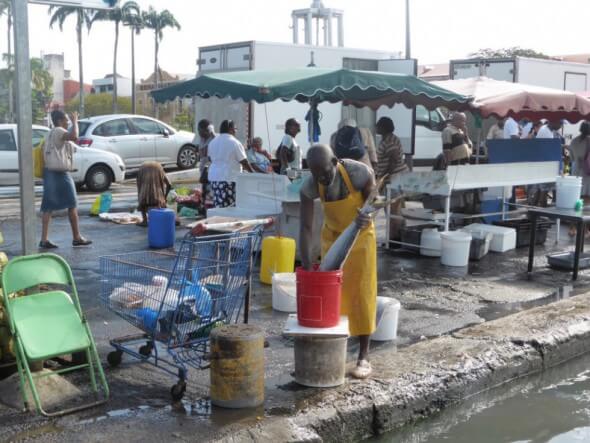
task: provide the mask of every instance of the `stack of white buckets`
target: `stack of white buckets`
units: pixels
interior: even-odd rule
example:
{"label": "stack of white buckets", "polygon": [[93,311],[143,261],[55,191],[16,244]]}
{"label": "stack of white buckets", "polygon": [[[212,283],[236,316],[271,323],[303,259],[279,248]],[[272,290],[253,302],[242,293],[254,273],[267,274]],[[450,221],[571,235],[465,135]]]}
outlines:
{"label": "stack of white buckets", "polygon": [[435,228],[422,230],[420,255],[442,258],[441,259],[441,264],[448,266],[460,267],[467,266],[469,261],[469,255],[472,238],[470,233],[462,231],[456,231],[440,232]]}
{"label": "stack of white buckets", "polygon": [[582,186],[582,178],[575,176],[559,176],[556,180],[556,207],[560,209],[574,209],[578,200],[580,199]]}

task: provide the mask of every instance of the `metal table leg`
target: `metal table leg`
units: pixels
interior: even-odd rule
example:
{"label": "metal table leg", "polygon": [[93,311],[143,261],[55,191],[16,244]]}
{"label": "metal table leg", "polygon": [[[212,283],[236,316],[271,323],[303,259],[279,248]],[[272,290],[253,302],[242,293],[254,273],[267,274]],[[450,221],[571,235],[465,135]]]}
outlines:
{"label": "metal table leg", "polygon": [[528,273],[530,277],[533,269],[534,261],[534,254],[536,239],[537,214],[531,214],[531,225],[529,250]]}
{"label": "metal table leg", "polygon": [[573,271],[573,275],[572,279],[577,280],[579,268],[579,260],[582,249],[583,251],[584,235],[584,225],[583,220],[577,223],[576,243],[575,246],[574,258]]}
{"label": "metal table leg", "polygon": [[450,214],[451,198],[451,194],[450,194],[446,197],[445,202],[445,232],[449,231],[450,221]]}

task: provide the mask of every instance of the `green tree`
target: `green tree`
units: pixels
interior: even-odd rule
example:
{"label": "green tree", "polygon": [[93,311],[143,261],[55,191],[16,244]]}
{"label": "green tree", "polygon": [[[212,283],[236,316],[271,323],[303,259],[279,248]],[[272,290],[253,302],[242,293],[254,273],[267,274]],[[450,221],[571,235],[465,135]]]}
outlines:
{"label": "green tree", "polygon": [[[53,79],[51,75],[46,69],[42,60],[38,58],[33,58],[30,60],[31,70],[32,117],[34,122],[43,122],[47,108],[53,97],[53,93],[52,89]],[[13,58],[8,59],[8,67],[0,70],[0,86],[6,86],[13,77],[15,73],[14,66]],[[10,100],[0,101],[0,114],[6,113]],[[7,98],[9,97],[7,92]]]}
{"label": "green tree", "polygon": [[136,86],[135,63],[135,35],[140,33],[144,26],[142,12],[138,10],[138,12],[129,14],[124,21],[124,24],[130,28],[131,34],[131,72],[132,94],[131,98],[132,102],[132,113],[136,115]]}
{"label": "green tree", "polygon": [[194,132],[194,114],[188,109],[184,109],[181,113],[177,114],[174,119],[173,124],[174,127],[179,130],[183,130],[191,132]]}
{"label": "green tree", "polygon": [[[0,0],[0,16],[6,15],[7,19],[7,64],[9,64],[12,57],[12,47],[11,43],[12,39],[12,17],[11,0]],[[12,89],[13,81],[13,76],[7,79],[6,92],[8,101],[5,116],[5,120],[11,122],[13,121],[13,112],[14,106]]]}
{"label": "green tree", "polygon": [[[159,86],[159,65],[158,61],[159,45],[163,38],[163,30],[169,27],[180,30],[180,25],[171,12],[166,10],[159,12],[150,6],[147,12],[144,11],[142,15],[145,26],[153,31],[155,40],[154,75],[154,83],[156,90]],[[158,108],[154,100],[154,115],[158,118]]]}
{"label": "green tree", "polygon": [[112,106],[112,113],[118,113],[117,104],[118,93],[117,78],[117,56],[118,52],[119,30],[120,24],[126,22],[130,16],[139,14],[139,7],[137,3],[133,1],[128,1],[121,6],[117,6],[113,9],[97,11],[92,20],[93,22],[98,21],[110,21],[114,22],[115,26],[114,54],[113,57],[113,83]]}
{"label": "green tree", "polygon": [[50,22],[50,29],[57,23],[61,31],[63,31],[63,26],[66,19],[70,16],[75,16],[76,20],[76,29],[78,49],[79,65],[79,96],[80,98],[78,111],[81,117],[85,115],[84,87],[83,68],[83,57],[82,34],[83,28],[85,27],[90,30],[92,23],[92,19],[95,12],[94,10],[68,6],[50,6],[49,13],[51,15]]}
{"label": "green tree", "polygon": [[[104,115],[110,114],[112,109],[112,94],[108,93],[100,93],[96,94],[91,94],[86,97],[86,116],[88,117]],[[128,97],[117,97],[117,107],[121,113],[131,113],[131,99]],[[78,109],[79,105],[79,98],[75,98],[65,103],[65,108],[68,113]]]}
{"label": "green tree", "polygon": [[521,48],[517,46],[513,47],[496,49],[486,48],[481,49],[476,52],[469,54],[469,58],[510,58],[518,56],[532,58],[549,59],[550,57],[544,53],[538,52],[532,49]]}

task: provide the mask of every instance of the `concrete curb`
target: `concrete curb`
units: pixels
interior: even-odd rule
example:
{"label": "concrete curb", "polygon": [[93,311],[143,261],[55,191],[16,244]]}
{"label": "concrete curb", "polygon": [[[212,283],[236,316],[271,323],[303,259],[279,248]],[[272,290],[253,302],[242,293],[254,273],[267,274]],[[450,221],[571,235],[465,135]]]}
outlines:
{"label": "concrete curb", "polygon": [[396,353],[378,352],[372,356],[375,378],[362,382],[350,380],[343,387],[312,396],[306,407],[291,417],[270,417],[255,427],[223,437],[217,441],[232,443],[268,441],[307,442],[357,441],[397,429],[412,422],[429,416],[470,396],[524,376],[541,371],[587,352],[590,344],[590,292],[573,298],[525,311],[460,331],[450,336],[446,336],[412,345]]}

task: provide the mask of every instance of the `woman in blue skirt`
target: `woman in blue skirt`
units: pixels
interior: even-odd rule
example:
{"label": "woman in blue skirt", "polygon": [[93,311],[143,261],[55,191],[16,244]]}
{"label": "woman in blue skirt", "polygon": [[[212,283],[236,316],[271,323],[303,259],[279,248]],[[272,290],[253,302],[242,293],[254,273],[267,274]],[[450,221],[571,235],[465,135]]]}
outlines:
{"label": "woman in blue skirt", "polygon": [[79,229],[79,221],[77,209],[77,199],[75,185],[69,171],[73,170],[73,154],[74,148],[72,144],[78,137],[78,118],[77,113],[72,113],[72,132],[67,131],[68,119],[62,111],[55,110],[50,114],[54,127],[47,136],[43,150],[45,167],[43,173],[43,195],[41,207],[42,217],[42,235],[39,247],[43,249],[52,249],[58,246],[48,239],[48,231],[53,211],[67,209],[73,236],[73,246],[84,246],[89,245],[93,242],[81,236]]}

